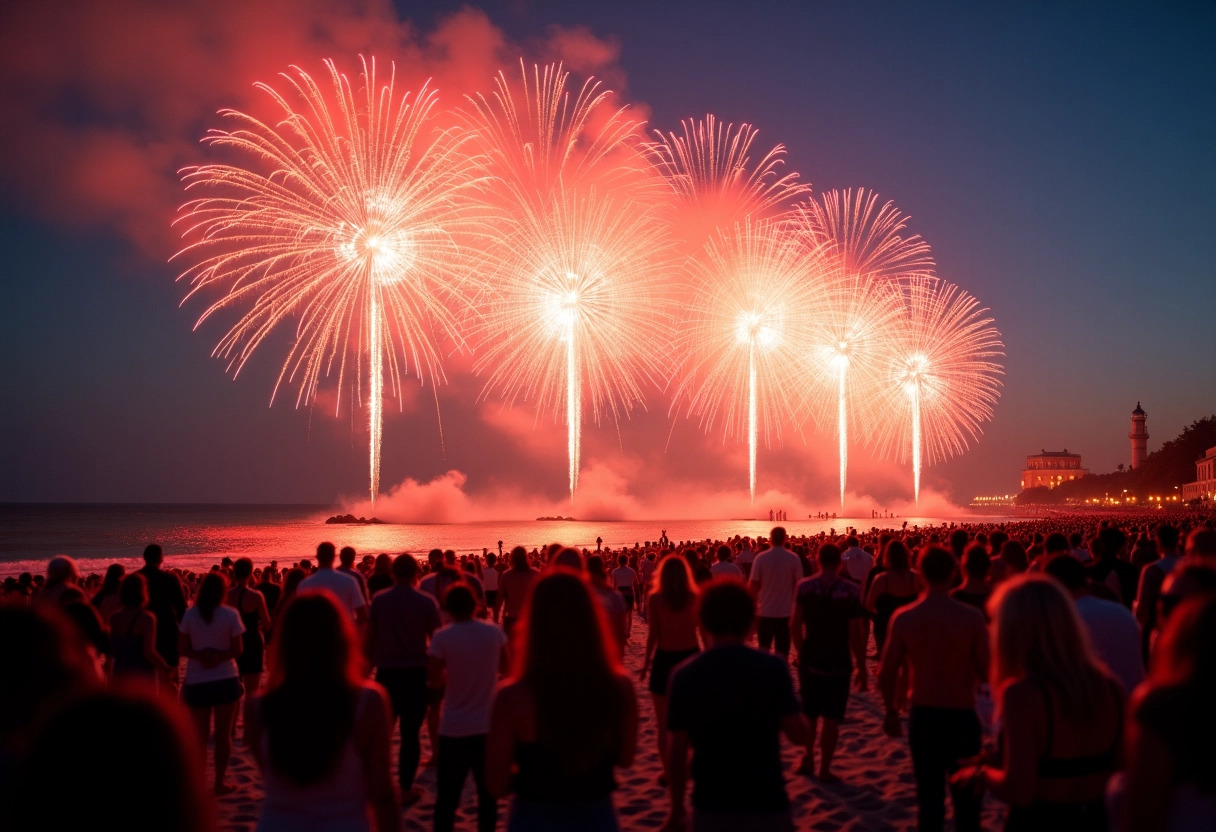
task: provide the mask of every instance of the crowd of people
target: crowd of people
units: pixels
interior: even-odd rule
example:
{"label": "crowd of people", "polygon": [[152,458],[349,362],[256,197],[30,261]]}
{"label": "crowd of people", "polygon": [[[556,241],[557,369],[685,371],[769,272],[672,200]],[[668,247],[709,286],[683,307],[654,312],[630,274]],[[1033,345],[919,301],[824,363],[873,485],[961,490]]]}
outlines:
{"label": "crowd of people", "polygon": [[[416,780],[420,767],[435,765],[434,830],[452,830],[466,781],[475,783],[478,830],[587,830],[621,828],[612,793],[639,751],[638,683],[646,684],[656,722],[656,748],[669,801],[667,830],[793,830],[781,738],[804,751],[794,775],[836,785],[839,730],[852,696],[876,684],[884,707],[883,732],[907,739],[920,830],[979,830],[985,793],[1005,806],[1006,829],[1179,830],[1216,828],[1216,767],[1208,760],[1216,722],[1216,520],[1208,513],[1061,516],[1035,521],[843,532],[791,538],[779,525],[764,539],[641,542],[625,549],[526,548],[370,556],[327,543],[290,565],[225,559],[204,573],[166,568],[160,546],[147,546],[143,569],[82,576],[71,557],[55,557],[42,575],[6,579],[0,613],[11,657],[0,680],[0,815],[11,829],[68,828],[111,815],[129,829],[214,829],[214,798],[234,790],[227,770],[237,741],[257,759],[265,792],[257,829],[396,830],[424,796]],[[642,652],[641,680],[627,674],[622,660],[628,647]]]}

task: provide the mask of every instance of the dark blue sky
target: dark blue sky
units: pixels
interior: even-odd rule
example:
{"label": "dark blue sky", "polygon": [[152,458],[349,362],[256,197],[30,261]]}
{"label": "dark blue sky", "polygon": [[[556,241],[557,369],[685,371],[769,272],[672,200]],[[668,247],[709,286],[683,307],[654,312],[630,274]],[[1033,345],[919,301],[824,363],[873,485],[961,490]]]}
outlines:
{"label": "dark blue sky", "polygon": [[[513,42],[526,44],[549,37],[551,25],[580,26],[618,43],[628,98],[650,106],[652,126],[673,129],[680,119],[712,112],[724,120],[756,123],[762,144],[785,143],[790,165],[818,190],[865,185],[896,201],[932,246],[940,275],[972,292],[993,311],[1007,348],[1005,385],[995,420],[969,454],[933,469],[928,480],[965,501],[973,494],[1013,492],[1025,453],[1064,447],[1082,453],[1089,469],[1103,472],[1128,459],[1128,415],[1139,399],[1149,413],[1150,451],[1216,405],[1216,5],[991,4],[654,2],[640,3],[509,2],[480,5]],[[365,462],[359,415],[295,411],[288,401],[265,407],[278,358],[269,354],[235,384],[208,354],[221,330],[190,331],[198,309],[180,310],[176,270],[134,246],[129,228],[72,216],[69,193],[32,195],[25,169],[41,123],[6,122],[4,130],[25,133],[25,141],[7,143],[0,165],[0,254],[5,301],[0,340],[0,500],[328,501],[363,489]],[[527,471],[537,491],[561,493],[565,466],[531,465],[523,447],[479,446],[473,386],[443,400],[447,456],[439,454],[434,413],[425,393],[420,408],[385,424],[385,485],[409,476],[428,479],[453,466],[469,473],[471,489],[503,480],[505,471]],[[29,111],[70,124],[96,116],[67,93]],[[397,4],[425,32],[460,4]],[[665,435],[662,403],[622,440]],[[698,464],[694,476],[717,476],[733,467]],[[196,136],[215,106],[200,101]]]}

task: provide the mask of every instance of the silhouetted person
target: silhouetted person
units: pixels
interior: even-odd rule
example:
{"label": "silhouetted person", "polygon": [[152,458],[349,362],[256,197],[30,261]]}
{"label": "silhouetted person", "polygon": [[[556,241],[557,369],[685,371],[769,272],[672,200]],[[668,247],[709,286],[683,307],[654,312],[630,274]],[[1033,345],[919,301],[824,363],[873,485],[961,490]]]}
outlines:
{"label": "silhouetted person", "polygon": [[210,804],[200,792],[201,774],[197,767],[198,750],[176,706],[146,694],[100,690],[86,694],[58,710],[41,727],[12,778],[11,806],[3,809],[4,828],[13,832],[89,829],[120,829],[135,832],[206,832],[213,828]]}
{"label": "silhouetted person", "polygon": [[[983,613],[949,597],[956,566],[953,556],[943,548],[929,547],[919,562],[928,590],[919,601],[898,611],[893,617],[880,665],[879,682],[886,708],[884,730],[893,737],[901,734],[897,705],[897,681],[900,668],[908,669],[911,683],[908,739],[916,784],[919,829],[928,832],[944,828],[946,779],[958,769],[962,760],[978,755],[981,747],[981,727],[975,708],[975,691],[988,677],[989,651],[987,630]],[[980,829],[980,798],[966,787],[951,787],[955,828],[964,832]]]}
{"label": "silhouetted person", "polygon": [[632,764],[637,742],[637,704],[632,682],[620,667],[601,606],[595,600],[585,577],[560,567],[552,567],[534,584],[525,615],[513,676],[497,692],[492,708],[486,767],[487,786],[498,798],[514,793],[507,831],[543,829],[615,830],[619,828],[611,794],[614,789],[614,768]]}
{"label": "silhouetted person", "polygon": [[858,585],[841,577],[842,558],[840,549],[830,542],[819,549],[820,573],[799,582],[792,625],[794,642],[798,647],[798,669],[803,711],[809,722],[809,739],[806,756],[799,771],[807,776],[814,773],[814,743],[818,720],[823,719],[819,779],[827,783],[838,780],[831,772],[831,764],[835,753],[839,723],[844,717],[848,699],[852,662],[850,646],[851,624],[863,613]]}
{"label": "silhouetted person", "polygon": [[757,636],[759,648],[766,652],[775,644],[775,652],[788,659],[790,647],[789,622],[794,610],[794,598],[798,582],[803,578],[802,564],[797,556],[785,547],[787,531],[782,527],[774,527],[771,532],[772,546],[755,557],[748,579],[757,596],[758,614]]}
{"label": "silhouetted person", "polygon": [[181,699],[189,708],[204,753],[211,731],[212,714],[215,722],[214,791],[217,795],[229,794],[234,788],[224,780],[231,756],[232,736],[238,704],[243,692],[236,660],[242,653],[244,627],[237,609],[223,604],[228,586],[221,572],[210,572],[201,580],[194,604],[184,615],[179,630],[179,652],[188,659]]}
{"label": "silhouetted person", "polygon": [[668,724],[670,735],[670,783],[671,805],[668,823],[673,828],[683,823],[689,751],[692,755],[694,829],[709,832],[743,829],[794,830],[780,759],[780,733],[785,733],[795,744],[806,745],[809,740],[808,724],[800,709],[785,660],[745,645],[755,622],[756,602],[743,584],[729,579],[718,579],[702,587],[699,618],[707,643],[706,651],[686,661],[674,671],[669,687]]}
{"label": "silhouetted person", "polygon": [[334,544],[327,542],[319,544],[316,551],[318,567],[314,573],[303,580],[300,585],[300,590],[328,590],[348,613],[354,622],[361,623],[367,619],[367,603],[359,583],[355,578],[334,568],[336,554]]}
{"label": "silhouetted person", "polygon": [[469,586],[456,583],[445,594],[445,604],[452,623],[435,632],[429,647],[429,686],[443,701],[438,737],[437,784],[434,824],[435,832],[450,832],[454,825],[455,814],[466,778],[471,772],[478,791],[478,827],[481,832],[493,832],[497,823],[497,805],[485,782],[486,740],[489,728],[491,702],[500,672],[507,671],[506,636],[497,625],[473,619],[478,601]]}
{"label": "silhouetted person", "polygon": [[170,667],[156,651],[156,638],[157,622],[155,616],[147,609],[148,599],[145,576],[137,572],[123,578],[119,592],[120,608],[110,618],[112,669],[115,679],[135,678],[153,685],[159,677],[168,680],[174,675],[175,669]]}
{"label": "silhouetted person", "polygon": [[139,572],[146,579],[148,596],[148,608],[156,618],[157,624],[156,650],[170,667],[175,682],[179,660],[178,639],[178,627],[187,608],[186,596],[180,580],[174,573],[162,571],[163,553],[158,544],[149,544],[142,553],[145,565]]}
{"label": "silhouetted person", "polygon": [[236,560],[233,567],[233,586],[229,589],[227,603],[237,610],[245,630],[242,637],[242,653],[236,660],[245,694],[251,696],[256,693],[260,685],[261,675],[265,668],[265,635],[270,629],[271,619],[267,604],[260,591],[248,587],[252,574],[252,560],[243,557]]}
{"label": "silhouetted person", "polygon": [[399,751],[398,774],[403,805],[411,805],[421,798],[422,792],[413,786],[421,754],[419,731],[426,717],[429,700],[427,680],[427,651],[430,637],[440,625],[440,614],[434,598],[414,587],[419,565],[412,555],[402,554],[393,561],[394,586],[377,594],[372,601],[365,636],[365,651],[375,669],[376,679],[387,691],[392,707],[392,717],[388,726],[389,735],[397,719],[401,720],[401,739]]}
{"label": "silhouetted person", "polygon": [[369,817],[378,832],[396,832],[402,825],[390,773],[390,739],[392,727],[386,693],[379,685],[363,680],[357,637],[350,616],[327,591],[301,591],[286,604],[272,646],[271,677],[264,694],[252,701],[248,713],[246,738],[263,772],[266,795],[257,829],[261,832],[288,832],[325,829],[344,830],[369,829]]}

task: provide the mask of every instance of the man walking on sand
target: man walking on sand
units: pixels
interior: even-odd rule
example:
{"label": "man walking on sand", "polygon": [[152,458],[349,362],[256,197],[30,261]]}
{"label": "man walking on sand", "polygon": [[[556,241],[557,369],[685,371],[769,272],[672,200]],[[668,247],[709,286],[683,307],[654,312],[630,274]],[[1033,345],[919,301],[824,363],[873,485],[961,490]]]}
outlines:
{"label": "man walking on sand", "polygon": [[772,547],[757,555],[751,570],[749,581],[756,594],[758,607],[757,634],[759,649],[767,652],[775,645],[775,652],[787,661],[790,649],[790,619],[794,610],[794,600],[798,583],[803,577],[802,565],[797,555],[785,548],[787,533],[783,527],[773,527],[771,534]]}
{"label": "man walking on sand", "polygon": [[[987,629],[983,613],[950,597],[951,582],[958,566],[949,551],[936,546],[928,548],[919,563],[928,589],[919,601],[898,611],[892,619],[879,670],[879,684],[886,707],[885,732],[891,736],[900,736],[900,717],[896,706],[899,669],[906,668],[911,678],[909,739],[918,803],[918,825],[921,832],[936,832],[944,828],[946,783],[950,775],[959,768],[961,760],[977,755],[981,749],[981,727],[975,708],[975,691],[988,677],[989,652]],[[979,832],[981,799],[973,789],[951,787],[955,829],[961,832]]]}

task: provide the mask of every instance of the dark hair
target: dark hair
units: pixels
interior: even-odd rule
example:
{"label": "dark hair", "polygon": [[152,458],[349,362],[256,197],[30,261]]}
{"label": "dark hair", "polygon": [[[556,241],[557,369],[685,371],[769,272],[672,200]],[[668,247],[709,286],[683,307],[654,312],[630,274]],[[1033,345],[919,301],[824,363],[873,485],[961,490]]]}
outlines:
{"label": "dark hair", "polygon": [[1156,531],[1156,538],[1160,546],[1164,550],[1174,550],[1177,548],[1180,535],[1179,531],[1175,526],[1168,524],[1162,524]]}
{"label": "dark hair", "polygon": [[233,578],[236,580],[245,580],[251,577],[253,570],[253,563],[251,559],[247,557],[241,557],[236,560],[233,566]]}
{"label": "dark hair", "polygon": [[304,570],[298,567],[293,567],[286,571],[284,576],[280,603],[287,598],[294,594],[300,584],[307,576]]}
{"label": "dark hair", "polygon": [[856,536],[849,536],[845,541],[845,545],[847,548],[858,547],[860,542]]}
{"label": "dark hair", "polygon": [[1000,557],[1014,572],[1019,574],[1024,572],[1028,569],[1029,561],[1025,548],[1017,541],[1011,539],[1004,542],[1000,553]]}
{"label": "dark hair", "polygon": [[524,636],[517,655],[516,678],[528,684],[535,702],[538,744],[571,776],[584,775],[608,758],[615,759],[620,749],[619,722],[624,706],[616,679],[619,667],[606,617],[587,580],[578,573],[560,566],[554,566],[534,583],[519,630]]}
{"label": "dark hair", "polygon": [[1116,559],[1119,553],[1125,546],[1127,541],[1127,537],[1120,529],[1108,526],[1100,530],[1098,536],[1101,543],[1102,553],[1105,558]]}
{"label": "dark hair", "polygon": [[392,561],[392,571],[393,575],[397,580],[412,583],[416,577],[420,568],[418,563],[414,556],[407,553],[400,555]]}
{"label": "dark hair", "polygon": [[897,539],[892,539],[888,543],[883,553],[883,564],[887,570],[898,572],[907,571],[910,567],[911,557],[907,546],[901,541]]}
{"label": "dark hair", "polygon": [[147,605],[148,599],[146,579],[142,574],[135,572],[125,577],[120,585],[119,594],[119,600],[123,607],[143,608]]}
{"label": "dark hair", "polygon": [[522,546],[516,546],[509,553],[510,564],[511,568],[520,571],[529,569],[528,557],[526,549]]}
{"label": "dark hair", "polygon": [[586,567],[588,574],[595,578],[605,578],[606,574],[603,559],[600,555],[592,555],[586,559]]}
{"label": "dark hair", "polygon": [[343,747],[353,732],[357,694],[362,684],[359,678],[358,651],[353,624],[328,591],[303,591],[292,596],[277,626],[272,648],[274,659],[269,687],[261,702],[260,714],[266,733],[269,763],[275,772],[301,787],[319,782],[336,770]]}
{"label": "dark hair", "polygon": [[471,588],[463,583],[456,583],[449,586],[444,596],[444,607],[452,617],[460,620],[471,618],[476,608],[476,598]]}
{"label": "dark hair", "polygon": [[954,575],[957,567],[957,562],[951,552],[939,546],[929,546],[920,557],[920,567],[923,577],[929,584],[936,585],[948,584]]}
{"label": "dark hair", "polygon": [[97,596],[102,596],[118,592],[122,580],[125,573],[125,568],[120,564],[116,563],[110,565],[107,569],[103,580],[103,584]]}
{"label": "dark hair", "polygon": [[1069,551],[1069,544],[1067,538],[1061,533],[1056,532],[1048,535],[1044,544],[1044,549],[1046,554],[1050,555],[1054,553],[1065,552]]}
{"label": "dark hair", "polygon": [[153,543],[146,546],[143,553],[143,559],[147,565],[159,565],[163,560],[163,549],[157,544]]}
{"label": "dark hair", "polygon": [[786,528],[778,526],[773,528],[770,534],[772,545],[777,546],[784,544],[787,538]]}
{"label": "dark hair", "polygon": [[336,551],[333,543],[327,541],[319,544],[316,549],[316,558],[319,564],[331,564],[336,556]]}
{"label": "dark hair", "polygon": [[839,566],[841,562],[841,551],[839,547],[831,543],[826,543],[818,550],[818,560],[821,566],[829,568]]}
{"label": "dark hair", "polygon": [[1072,593],[1082,590],[1086,584],[1086,572],[1084,566],[1074,557],[1070,554],[1064,553],[1052,557],[1046,564],[1044,568],[1045,573],[1056,580]]}
{"label": "dark hair", "polygon": [[348,546],[341,548],[339,553],[339,557],[342,564],[353,564],[357,554],[355,548]]}
{"label": "dark hair", "polygon": [[990,572],[991,559],[985,547],[979,544],[975,544],[967,549],[963,565],[963,569],[967,575],[982,580]]}
{"label": "dark hair", "polygon": [[227,582],[222,573],[218,572],[210,572],[202,578],[196,597],[195,603],[204,621],[208,623],[212,621],[215,610],[222,604],[226,594]]}
{"label": "dark hair", "polygon": [[714,579],[702,587],[699,616],[702,628],[711,635],[744,638],[748,635],[754,621],[756,609],[755,600],[751,594],[740,582],[727,579]]}
{"label": "dark hair", "polygon": [[618,556],[617,561],[619,565],[623,567],[628,565],[629,561],[629,556],[623,553]]}
{"label": "dark hair", "polygon": [[966,548],[969,538],[968,533],[962,529],[956,529],[950,536],[950,548],[957,558],[961,558]]}
{"label": "dark hair", "polygon": [[720,562],[725,562],[729,560],[732,551],[730,545],[723,544],[718,547],[717,554],[717,560]]}
{"label": "dark hair", "polygon": [[[54,713],[42,726],[7,784],[15,798],[5,812],[7,830],[81,829],[94,827],[175,832],[201,832],[213,828],[209,801],[201,794],[202,773],[199,769],[195,736],[172,707],[150,695],[102,690],[80,698]],[[135,784],[140,790],[139,799],[115,800]],[[89,749],[104,750],[104,764],[99,765],[99,757]],[[70,789],[70,799],[65,799],[65,787]]]}

